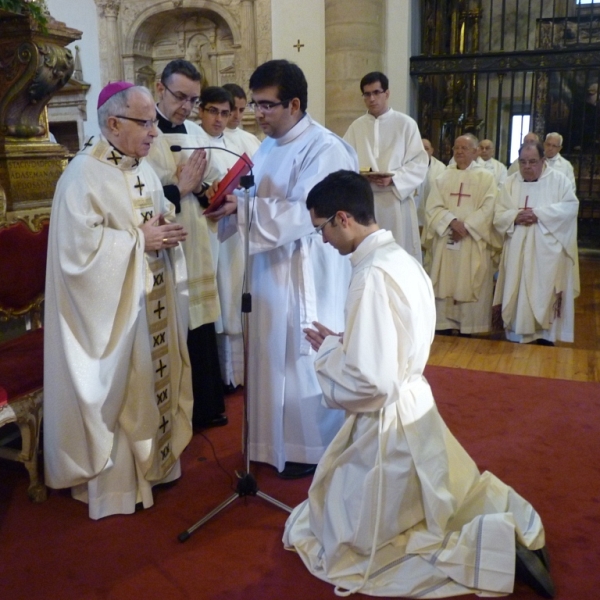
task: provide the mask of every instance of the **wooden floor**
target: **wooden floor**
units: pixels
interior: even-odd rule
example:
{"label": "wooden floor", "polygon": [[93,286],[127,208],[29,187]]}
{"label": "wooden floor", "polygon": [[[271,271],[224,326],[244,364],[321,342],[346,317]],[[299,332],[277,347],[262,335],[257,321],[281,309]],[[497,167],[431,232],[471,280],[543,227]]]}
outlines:
{"label": "wooden floor", "polygon": [[561,343],[554,347],[520,344],[486,338],[466,338],[443,336],[436,336],[430,355],[429,364],[437,366],[455,367],[509,374],[525,375],[581,381],[600,382],[600,256],[580,256],[581,293],[575,302],[575,342],[571,344]]}

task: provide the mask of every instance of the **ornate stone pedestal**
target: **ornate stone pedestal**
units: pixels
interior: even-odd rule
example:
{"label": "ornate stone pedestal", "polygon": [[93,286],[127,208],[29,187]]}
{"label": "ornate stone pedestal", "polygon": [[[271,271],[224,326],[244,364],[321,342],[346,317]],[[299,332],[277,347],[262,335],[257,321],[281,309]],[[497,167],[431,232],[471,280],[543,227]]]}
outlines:
{"label": "ornate stone pedestal", "polygon": [[50,207],[55,185],[67,162],[67,152],[64,147],[49,141],[46,107],[52,95],[66,84],[73,72],[74,60],[70,50],[65,48],[66,44],[81,38],[81,33],[49,17],[48,30],[44,32],[26,15],[20,15],[0,10],[0,185],[6,194],[6,206],[0,206],[0,218],[9,218],[13,212]]}

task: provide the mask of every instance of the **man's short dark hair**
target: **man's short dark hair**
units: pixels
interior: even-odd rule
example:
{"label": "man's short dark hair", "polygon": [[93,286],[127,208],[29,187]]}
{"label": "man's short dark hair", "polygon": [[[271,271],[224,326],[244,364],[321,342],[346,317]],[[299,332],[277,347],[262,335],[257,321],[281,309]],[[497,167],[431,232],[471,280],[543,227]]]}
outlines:
{"label": "man's short dark hair", "polygon": [[307,81],[301,69],[295,64],[283,59],[278,60],[272,60],[262,64],[255,70],[250,79],[249,86],[252,91],[254,91],[273,86],[278,88],[278,100],[287,103],[293,99],[298,98],[300,102],[300,109],[303,114],[307,108]]}
{"label": "man's short dark hair", "polygon": [[188,61],[181,59],[176,59],[167,64],[161,75],[161,82],[163,85],[168,82],[171,76],[175,74],[180,74],[193,81],[201,81],[201,75],[194,65]]}
{"label": "man's short dark hair", "polygon": [[227,103],[230,105],[230,109],[233,110],[235,106],[232,94],[227,90],[222,87],[214,86],[210,86],[203,89],[200,96],[200,106],[204,107],[208,104],[216,104]]}
{"label": "man's short dark hair", "polygon": [[370,183],[366,178],[353,171],[345,170],[340,170],[330,174],[312,188],[307,197],[306,205],[308,209],[312,209],[315,216],[322,218],[328,218],[339,211],[347,212],[352,215],[356,222],[362,225],[370,225],[375,223],[374,204],[374,198]]}
{"label": "man's short dark hair", "polygon": [[389,81],[386,75],[381,72],[375,71],[367,74],[362,78],[360,82],[360,86],[361,92],[364,92],[364,86],[369,85],[379,82],[381,86],[383,91],[387,91],[389,86]]}
{"label": "man's short dark hair", "polygon": [[239,98],[237,99],[242,99],[247,100],[247,96],[242,87],[237,84],[233,83],[227,83],[222,86],[223,88],[230,92],[234,99]]}
{"label": "man's short dark hair", "polygon": [[545,154],[544,148],[541,142],[537,141],[539,142],[532,143],[528,143],[522,144],[520,148],[519,149],[518,155],[520,158],[522,150],[526,147],[530,147],[528,146],[534,147],[537,149],[539,158],[543,158]]}

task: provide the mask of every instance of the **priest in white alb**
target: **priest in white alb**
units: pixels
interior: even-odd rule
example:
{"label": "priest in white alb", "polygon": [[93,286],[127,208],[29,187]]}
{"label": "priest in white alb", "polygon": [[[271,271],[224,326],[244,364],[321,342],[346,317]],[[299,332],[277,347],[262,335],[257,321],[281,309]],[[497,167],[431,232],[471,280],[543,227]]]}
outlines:
{"label": "priest in white alb", "polygon": [[[215,229],[211,236],[216,267],[217,285],[221,310],[221,314],[216,323],[217,341],[221,374],[226,389],[230,391],[243,384],[243,353],[241,305],[244,270],[244,260],[242,240],[238,233],[221,242]],[[234,105],[233,97],[226,88],[215,86],[210,86],[203,89],[200,96],[200,122],[204,138],[203,145],[210,147],[207,151],[212,169],[211,175],[221,181],[239,159],[239,155],[244,153],[225,133]]]}
{"label": "priest in white alb", "polygon": [[579,295],[579,278],[577,236],[577,218],[579,203],[567,178],[556,170],[545,167],[542,145],[538,144],[523,145],[519,152],[520,172],[508,178],[495,209],[494,224],[497,230],[505,236],[498,279],[494,297],[494,311],[502,321],[508,340],[523,343],[535,342],[548,346],[556,341],[574,342],[574,299]]}
{"label": "priest in white alb", "polygon": [[[328,173],[342,168],[358,170],[355,152],[348,144],[313,120],[307,112],[307,83],[300,67],[285,60],[272,60],[258,67],[250,78],[251,101],[259,125],[267,136],[254,156],[255,188],[251,190],[249,234],[250,260],[249,290],[252,296],[252,311],[249,317],[248,397],[249,401],[249,459],[274,465],[283,479],[311,475],[316,464],[343,421],[342,411],[329,411],[321,404],[322,394],[314,372],[314,353],[301,330],[314,320],[333,318],[332,325],[342,327],[341,312],[350,274],[350,263],[322,242],[312,226],[305,204],[308,191]],[[246,232],[245,198],[242,194],[229,197],[213,218],[224,218],[218,232],[224,237],[233,231]]]}
{"label": "priest in white alb", "polygon": [[52,206],[45,301],[44,406],[44,460],[47,484],[54,488],[71,487],[73,497],[89,504],[89,515],[93,520],[114,514],[128,514],[153,505],[152,485],[173,481],[181,475],[179,457],[191,438],[192,391],[189,359],[186,344],[188,309],[187,277],[181,244],[187,235],[182,225],[174,223],[174,207],[164,196],[161,184],[153,169],[144,159],[158,133],[153,97],[147,89],[124,82],[111,83],[100,92],[98,118],[103,136],[88,141],[83,149],[73,158],[58,182]]}
{"label": "priest in white alb", "polygon": [[434,335],[435,317],[434,297],[430,281],[420,264],[396,244],[390,232],[380,229],[374,219],[372,190],[358,174],[341,170],[318,183],[306,199],[314,226],[322,230],[323,241],[351,258],[353,272],[345,308],[345,328],[341,335],[316,322],[304,331],[318,353],[315,366],[327,406],[346,410],[344,425],[320,461],[307,500],[295,508],[286,523],[283,539],[285,547],[296,551],[312,574],[334,585],[338,597],[355,593],[412,598],[439,598],[467,594],[494,596],[512,593],[515,577],[523,573],[535,588],[551,596],[554,590],[544,562],[547,558],[543,525],[534,508],[520,495],[489,472],[480,473],[477,466],[447,428],[436,407],[432,392],[423,374]]}
{"label": "priest in white alb", "polygon": [[481,166],[490,172],[495,178],[499,188],[504,184],[507,176],[507,170],[506,166],[494,157],[495,151],[493,141],[488,139],[484,139],[480,141],[478,146],[480,162]]}
{"label": "priest in white alb", "polygon": [[419,228],[422,228],[425,222],[425,209],[426,199],[430,192],[432,183],[446,168],[445,164],[434,156],[434,147],[428,139],[422,138],[423,146],[428,155],[429,159],[427,174],[424,180],[416,189],[414,198],[417,212]]}
{"label": "priest in white alb", "polygon": [[222,86],[233,96],[234,104],[231,114],[224,132],[225,137],[237,147],[240,153],[244,152],[251,158],[258,149],[261,142],[254,134],[242,128],[242,118],[247,106],[247,96],[242,87],[233,83],[229,83]]}
{"label": "priest in white alb", "polygon": [[442,331],[454,330],[466,335],[490,332],[491,328],[491,313],[494,269],[491,254],[501,248],[500,238],[492,225],[494,205],[498,192],[496,181],[488,171],[476,165],[477,143],[473,137],[465,135],[457,138],[454,144],[455,165],[451,165],[434,182],[426,204],[426,226],[423,231],[424,244],[431,253],[430,275],[436,299],[437,320],[436,329]]}
{"label": "priest in white alb", "polygon": [[371,183],[375,196],[375,209],[378,222],[392,233],[397,242],[421,263],[421,248],[416,207],[414,200],[415,190],[426,178],[429,159],[424,149],[417,123],[411,117],[389,107],[389,84],[387,76],[380,72],[372,72],[361,78],[360,89],[368,112],[353,122],[343,138],[357,151],[360,169]]}
{"label": "priest in white alb", "polygon": [[547,134],[543,144],[546,166],[552,168],[565,175],[570,182],[574,193],[576,193],[576,183],[574,171],[572,164],[565,158],[560,153],[563,143],[563,136],[556,132],[552,132]]}

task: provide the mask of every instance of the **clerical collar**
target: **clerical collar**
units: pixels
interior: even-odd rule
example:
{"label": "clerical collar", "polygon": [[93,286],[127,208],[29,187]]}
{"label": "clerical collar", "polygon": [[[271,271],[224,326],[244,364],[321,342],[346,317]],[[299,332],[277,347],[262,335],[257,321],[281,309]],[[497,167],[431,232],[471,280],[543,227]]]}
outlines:
{"label": "clerical collar", "polygon": [[92,143],[92,137],[87,141],[80,153],[81,154],[88,154],[100,161],[125,171],[133,170],[139,166],[142,159],[125,155],[107,140],[104,136],[100,136],[96,144]]}
{"label": "clerical collar", "polygon": [[156,109],[157,110],[158,128],[164,133],[188,133],[184,123],[178,125],[174,124],[162,114],[157,104]]}
{"label": "clerical collar", "polygon": [[378,119],[383,117],[390,113],[391,107],[388,107],[385,112],[381,113],[380,115],[376,117],[376,116],[367,111],[367,114],[371,116],[374,119]]}
{"label": "clerical collar", "polygon": [[275,141],[277,145],[284,145],[293,141],[296,139],[310,127],[313,123],[312,119],[308,113],[305,113],[301,119],[288,131],[281,137],[276,139]]}
{"label": "clerical collar", "polygon": [[355,267],[367,256],[377,248],[387,244],[391,244],[395,243],[392,233],[390,231],[383,229],[378,229],[370,234],[364,239],[362,241],[350,256],[350,261],[353,267]]}

